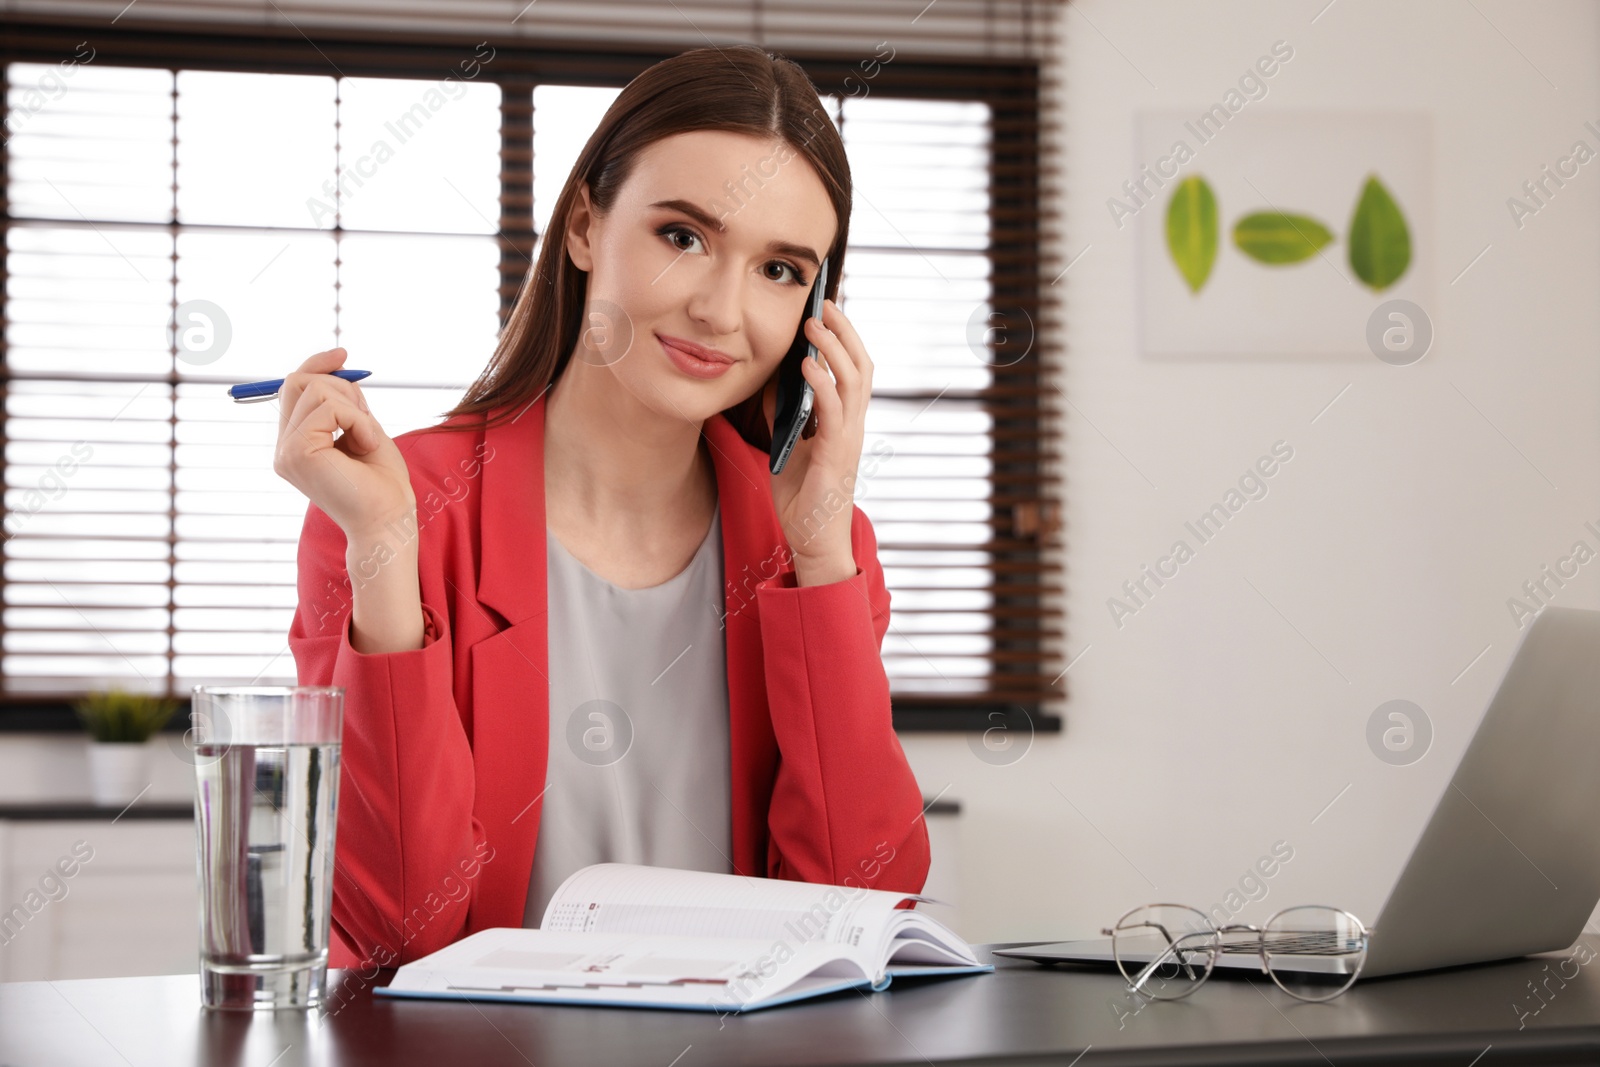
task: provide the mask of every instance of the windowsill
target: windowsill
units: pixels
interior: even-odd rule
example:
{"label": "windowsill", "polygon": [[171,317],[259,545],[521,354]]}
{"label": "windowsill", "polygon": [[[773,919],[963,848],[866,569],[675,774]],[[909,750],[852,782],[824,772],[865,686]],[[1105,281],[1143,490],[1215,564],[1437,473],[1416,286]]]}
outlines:
{"label": "windowsill", "polygon": [[89,801],[56,800],[25,803],[0,803],[0,820],[29,821],[104,821],[189,820],[193,818],[193,805],[168,802],[147,803],[139,802],[129,805],[99,805]]}
{"label": "windowsill", "polygon": [[[14,698],[0,702],[0,734],[15,733],[75,733],[87,736],[87,731],[67,700],[27,700]],[[190,726],[190,705],[189,699],[179,698],[177,709],[161,733],[183,734]]]}
{"label": "windowsill", "polygon": [[[893,725],[896,733],[926,733],[930,732],[979,733],[996,728],[1041,734],[1061,733],[1064,728],[1062,716],[1055,714],[1028,714],[1013,706],[992,706],[974,705],[970,707],[930,708],[896,708],[893,712]],[[36,701],[0,703],[0,735],[11,733],[86,733],[67,702]],[[162,732],[180,734],[188,730],[189,722],[189,701],[180,701],[179,708]]]}
{"label": "windowsill", "polygon": [[997,728],[1016,730],[1023,734],[1060,734],[1065,729],[1062,715],[1042,713],[1030,714],[1015,706],[990,706],[976,705],[969,707],[894,709],[893,723],[896,733],[926,733],[931,732],[980,733]]}

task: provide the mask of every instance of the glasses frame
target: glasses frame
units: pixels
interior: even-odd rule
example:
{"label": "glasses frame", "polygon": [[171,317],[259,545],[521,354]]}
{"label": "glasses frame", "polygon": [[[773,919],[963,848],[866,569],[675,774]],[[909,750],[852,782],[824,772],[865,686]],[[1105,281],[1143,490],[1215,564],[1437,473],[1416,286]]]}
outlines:
{"label": "glasses frame", "polygon": [[[1128,984],[1128,990],[1152,1000],[1180,1000],[1192,995],[1208,980],[1223,949],[1223,935],[1230,933],[1252,933],[1256,935],[1256,951],[1262,969],[1281,990],[1299,1000],[1312,1003],[1325,1002],[1342,995],[1355,983],[1366,963],[1372,930],[1347,910],[1324,905],[1293,905],[1277,911],[1261,926],[1239,923],[1216,924],[1205,913],[1189,905],[1166,903],[1150,903],[1130,909],[1121,916],[1113,927],[1102,929],[1102,935],[1112,938],[1113,959]],[[1307,996],[1290,989],[1270,966],[1265,932],[1284,915],[1300,910],[1314,910],[1332,912],[1342,916],[1354,926],[1359,936],[1359,960],[1344,985],[1326,996],[1316,997]],[[1168,943],[1167,949],[1140,968],[1134,978],[1128,978],[1128,972],[1134,961],[1124,964],[1117,947],[1117,932],[1129,918],[1140,912],[1162,908],[1187,910],[1201,917],[1205,928],[1180,935],[1177,941],[1161,924],[1150,924]],[[1194,935],[1209,935],[1209,944],[1199,950],[1207,952],[1204,970],[1188,990],[1174,997],[1156,997],[1143,988],[1158,967],[1176,958],[1193,979],[1195,971],[1192,963],[1176,955],[1181,941]],[[1192,950],[1186,946],[1181,951],[1186,953]]]}

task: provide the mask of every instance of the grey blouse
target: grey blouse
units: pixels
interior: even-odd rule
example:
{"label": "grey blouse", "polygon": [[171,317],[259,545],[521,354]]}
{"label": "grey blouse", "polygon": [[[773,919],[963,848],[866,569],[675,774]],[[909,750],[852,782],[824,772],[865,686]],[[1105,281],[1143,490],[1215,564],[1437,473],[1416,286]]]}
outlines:
{"label": "grey blouse", "polygon": [[537,927],[553,890],[573,871],[596,862],[622,862],[731,873],[731,780],[723,612],[723,562],[719,501],[706,536],[687,568],[661,585],[624,590],[592,573],[547,530],[549,711],[549,754],[546,784],[523,925]]}

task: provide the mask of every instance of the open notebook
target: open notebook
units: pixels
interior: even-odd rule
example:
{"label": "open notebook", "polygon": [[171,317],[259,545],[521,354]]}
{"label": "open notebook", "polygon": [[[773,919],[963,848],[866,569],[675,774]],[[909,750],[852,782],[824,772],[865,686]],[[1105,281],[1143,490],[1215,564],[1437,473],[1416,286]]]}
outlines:
{"label": "open notebook", "polygon": [[400,968],[379,995],[651,1007],[728,1012],[752,1010],[857,987],[884,990],[894,976],[991,972],[959,936],[926,914],[895,906],[906,899],[937,902],[918,894],[604,862],[581,869],[565,880],[550,899],[538,929],[498,928],[481,931]]}

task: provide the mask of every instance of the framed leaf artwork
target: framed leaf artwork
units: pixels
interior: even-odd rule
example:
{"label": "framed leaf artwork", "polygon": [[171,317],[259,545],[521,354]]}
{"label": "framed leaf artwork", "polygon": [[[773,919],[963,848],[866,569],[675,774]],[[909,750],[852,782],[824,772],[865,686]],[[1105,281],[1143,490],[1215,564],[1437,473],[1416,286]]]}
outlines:
{"label": "framed leaf artwork", "polygon": [[1106,200],[1111,224],[1137,242],[1139,349],[1146,358],[1374,358],[1367,339],[1368,320],[1386,301],[1409,300],[1426,311],[1435,306],[1435,251],[1433,239],[1432,118],[1423,113],[1229,109],[1220,104],[1183,111],[1145,112],[1136,117],[1130,178]]}

